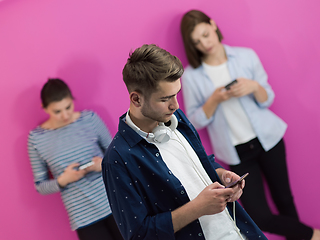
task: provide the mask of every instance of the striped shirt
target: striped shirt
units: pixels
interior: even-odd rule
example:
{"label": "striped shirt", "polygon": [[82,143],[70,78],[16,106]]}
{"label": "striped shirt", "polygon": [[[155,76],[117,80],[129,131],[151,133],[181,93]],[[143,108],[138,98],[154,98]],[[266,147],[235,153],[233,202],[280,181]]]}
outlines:
{"label": "striped shirt", "polygon": [[[28,140],[28,151],[34,178],[35,186],[37,191],[42,194],[48,194],[60,192],[64,204],[68,214],[72,230],[80,228],[106,217],[112,213],[109,204],[101,174],[97,172],[90,172],[81,179],[75,182],[68,184],[65,188],[60,188],[57,182],[57,177],[64,172],[65,168],[72,163],[78,163],[81,165],[91,161],[94,156],[103,157],[105,151],[110,143],[112,138],[107,128],[101,119],[94,112],[84,110],[76,121],[66,126],[52,130],[44,129],[39,126],[30,132]],[[54,179],[50,178],[49,171],[50,171]]]}

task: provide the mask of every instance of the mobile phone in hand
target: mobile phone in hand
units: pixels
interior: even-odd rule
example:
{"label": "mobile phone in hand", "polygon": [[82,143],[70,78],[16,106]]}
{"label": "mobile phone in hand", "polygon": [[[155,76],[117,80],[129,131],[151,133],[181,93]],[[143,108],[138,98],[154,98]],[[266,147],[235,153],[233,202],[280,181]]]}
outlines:
{"label": "mobile phone in hand", "polygon": [[237,83],[237,79],[234,80],[228,84],[226,85],[225,86],[226,91],[227,90],[231,89],[229,88],[236,83]]}
{"label": "mobile phone in hand", "polygon": [[80,166],[79,165],[79,170],[82,170],[87,168],[88,167],[93,165],[95,163],[91,161],[92,162],[89,162]]}
{"label": "mobile phone in hand", "polygon": [[235,186],[240,183],[243,179],[249,175],[249,173],[247,173],[242,176],[237,180],[233,182],[226,186],[226,188],[231,188]]}

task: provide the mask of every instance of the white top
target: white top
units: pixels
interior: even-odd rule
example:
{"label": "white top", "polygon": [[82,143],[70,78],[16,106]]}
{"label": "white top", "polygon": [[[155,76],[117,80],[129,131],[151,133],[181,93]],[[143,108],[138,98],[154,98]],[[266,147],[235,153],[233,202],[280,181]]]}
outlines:
{"label": "white top", "polygon": [[[252,127],[247,115],[242,107],[238,98],[230,98],[230,99],[221,103],[220,104],[223,110],[224,115],[229,127],[228,132],[230,136],[233,145],[235,146],[239,144],[245,143],[252,139],[256,137],[256,135]],[[204,70],[205,70],[216,88],[226,85],[235,79],[231,79],[227,66],[227,62],[222,64],[217,66],[213,66],[203,63]]]}
{"label": "white top", "polygon": [[[169,141],[164,143],[154,143],[160,151],[162,158],[172,172],[180,181],[186,190],[190,200],[193,200],[204,188],[212,183],[212,182],[202,165],[198,157],[190,145],[181,133],[177,130],[175,130],[172,135]],[[217,214],[203,216],[199,218],[200,223],[206,239],[211,240],[233,240],[242,239],[239,234],[240,233],[230,216],[227,209]]]}

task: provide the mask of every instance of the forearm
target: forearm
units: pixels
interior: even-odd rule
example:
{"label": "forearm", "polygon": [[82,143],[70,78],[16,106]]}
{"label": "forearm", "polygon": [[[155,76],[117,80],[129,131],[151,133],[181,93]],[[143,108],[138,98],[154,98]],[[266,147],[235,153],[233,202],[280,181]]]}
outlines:
{"label": "forearm", "polygon": [[63,188],[67,186],[69,183],[67,179],[67,177],[66,179],[62,173],[56,180],[59,187]]}
{"label": "forearm", "polygon": [[267,101],[268,99],[268,95],[266,90],[257,82],[256,83],[255,81],[256,85],[255,89],[253,93],[256,100],[261,103]]}
{"label": "forearm", "polygon": [[40,182],[36,182],[35,185],[36,190],[41,194],[44,195],[52,194],[60,191],[60,188],[56,179],[52,179],[43,181]]}
{"label": "forearm", "polygon": [[205,114],[208,120],[213,114],[214,114],[220,102],[219,102],[214,94],[212,94],[205,103],[202,107]]}
{"label": "forearm", "polygon": [[190,223],[202,216],[202,214],[200,212],[200,206],[197,206],[197,204],[195,200],[189,202],[177,209],[172,212],[172,220],[174,232],[175,233],[180,230],[186,226]]}
{"label": "forearm", "polygon": [[198,195],[198,196],[191,201],[182,206],[171,213],[172,217],[173,230],[176,232],[180,230],[192,222],[201,217],[205,215],[211,215],[216,214],[221,212],[225,209],[227,202],[226,200],[229,200],[234,193],[234,189],[230,188],[226,188],[218,182],[214,182],[208,186],[203,189]]}

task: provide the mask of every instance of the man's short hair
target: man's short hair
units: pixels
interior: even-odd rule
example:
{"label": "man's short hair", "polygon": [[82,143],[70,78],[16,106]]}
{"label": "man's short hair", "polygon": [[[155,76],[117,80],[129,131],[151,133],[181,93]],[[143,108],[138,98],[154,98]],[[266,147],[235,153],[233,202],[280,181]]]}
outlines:
{"label": "man's short hair", "polygon": [[141,47],[136,49],[133,53],[130,54],[122,73],[123,75],[123,79],[128,89],[129,93],[135,91],[141,94],[148,99],[152,93],[154,93],[158,88],[159,82],[164,80],[165,81],[173,82],[179,79],[182,75],[184,71],[181,61],[177,57],[172,55],[165,50],[153,44],[148,45],[146,44]]}

